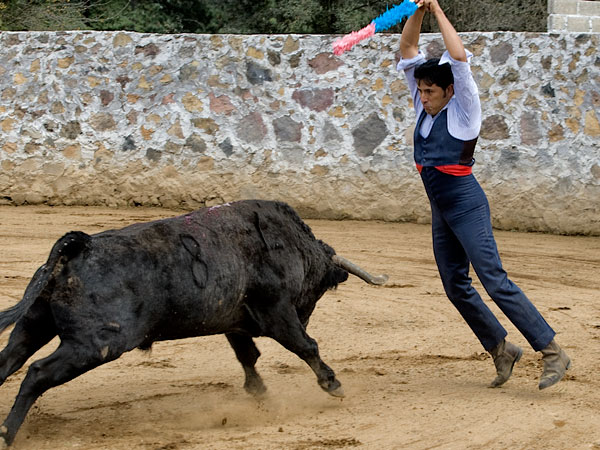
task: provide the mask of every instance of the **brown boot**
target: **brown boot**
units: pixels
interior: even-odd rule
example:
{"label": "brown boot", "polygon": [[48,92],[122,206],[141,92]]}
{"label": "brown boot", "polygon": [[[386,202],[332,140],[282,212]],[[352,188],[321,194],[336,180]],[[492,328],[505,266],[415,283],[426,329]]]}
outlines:
{"label": "brown boot", "polygon": [[515,363],[519,361],[523,352],[521,348],[503,339],[495,348],[490,351],[496,368],[497,374],[496,378],[491,383],[489,387],[494,388],[503,385],[511,376]]}
{"label": "brown boot", "polygon": [[540,351],[543,355],[542,359],[544,364],[543,372],[540,378],[539,385],[539,390],[544,389],[553,385],[560,381],[564,377],[566,370],[570,368],[571,364],[571,360],[563,350],[558,345],[553,339],[548,346]]}

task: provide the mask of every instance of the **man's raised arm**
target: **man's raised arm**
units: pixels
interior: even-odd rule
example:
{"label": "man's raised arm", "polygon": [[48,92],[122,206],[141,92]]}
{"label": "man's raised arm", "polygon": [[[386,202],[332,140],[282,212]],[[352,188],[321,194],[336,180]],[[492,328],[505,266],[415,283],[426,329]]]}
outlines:
{"label": "man's raised arm", "polygon": [[418,43],[423,19],[425,12],[424,8],[420,5],[424,2],[421,0],[416,2],[421,6],[407,21],[402,30],[400,46],[401,55],[403,59],[410,59],[418,55]]}

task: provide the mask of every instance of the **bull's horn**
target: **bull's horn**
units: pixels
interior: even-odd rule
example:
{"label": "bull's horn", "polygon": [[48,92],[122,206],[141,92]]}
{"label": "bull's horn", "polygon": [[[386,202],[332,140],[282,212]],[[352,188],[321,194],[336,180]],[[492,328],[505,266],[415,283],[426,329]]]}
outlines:
{"label": "bull's horn", "polygon": [[357,276],[362,279],[366,282],[370,284],[377,285],[382,285],[388,280],[388,276],[384,274],[376,276],[370,274],[355,264],[344,258],[336,254],[332,256],[332,261],[337,265],[352,274]]}

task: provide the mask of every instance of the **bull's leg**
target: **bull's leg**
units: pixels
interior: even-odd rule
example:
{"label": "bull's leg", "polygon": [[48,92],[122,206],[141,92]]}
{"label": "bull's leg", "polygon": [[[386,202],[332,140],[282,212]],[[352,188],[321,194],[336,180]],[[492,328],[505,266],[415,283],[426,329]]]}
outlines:
{"label": "bull's leg", "polygon": [[267,391],[262,379],[255,368],[255,364],[260,355],[260,353],[250,336],[243,335],[236,333],[226,333],[227,339],[234,350],[237,358],[241,363],[245,373],[245,378],[244,389],[250,394],[257,396],[264,394]]}
{"label": "bull's leg", "polygon": [[4,383],[9,376],[22,367],[29,357],[46,344],[57,334],[56,328],[48,307],[45,302],[39,301],[32,305],[25,315],[16,322],[15,327],[11,333],[7,346],[0,353],[0,386]]}
{"label": "bull's leg", "polygon": [[343,390],[332,369],[324,363],[320,357],[316,341],[307,334],[297,314],[296,310],[289,301],[281,300],[274,304],[253,309],[253,313],[260,318],[265,335],[274,339],[287,349],[296,354],[308,364],[317,376],[318,383],[322,389],[333,396],[340,397],[344,396]]}
{"label": "bull's leg", "polygon": [[9,414],[0,429],[0,438],[3,438],[7,445],[11,445],[19,428],[22,424],[27,413],[37,398],[49,389],[62,384],[80,375],[105,362],[97,351],[93,353],[80,344],[71,344],[62,342],[54,353],[44,359],[34,362],[30,367],[27,374],[22,383],[14,404]]}

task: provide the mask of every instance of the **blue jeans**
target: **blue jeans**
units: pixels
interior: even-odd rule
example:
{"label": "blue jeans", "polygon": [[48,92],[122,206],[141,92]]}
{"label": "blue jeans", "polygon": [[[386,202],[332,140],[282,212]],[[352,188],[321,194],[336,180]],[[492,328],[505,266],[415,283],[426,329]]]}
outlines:
{"label": "blue jeans", "polygon": [[493,350],[508,334],[472,285],[468,270],[471,264],[487,293],[507,317],[523,335],[535,351],[543,349],[551,342],[555,333],[524,293],[508,277],[502,266],[492,229],[489,205],[485,194],[474,176],[454,176],[443,173],[432,167],[424,167],[421,176],[431,205],[433,244],[435,258],[446,294],[487,351]]}

